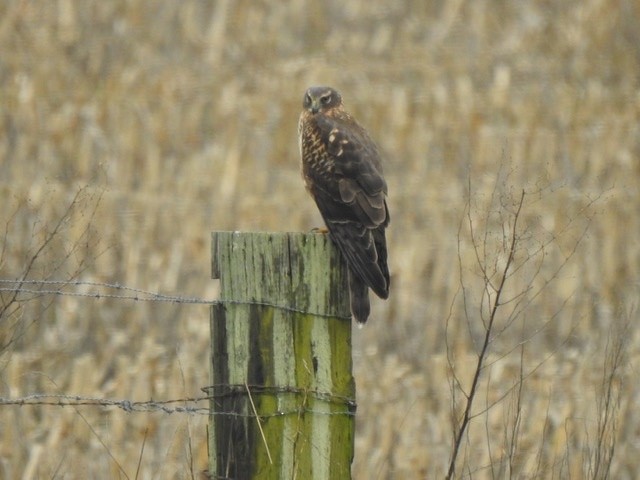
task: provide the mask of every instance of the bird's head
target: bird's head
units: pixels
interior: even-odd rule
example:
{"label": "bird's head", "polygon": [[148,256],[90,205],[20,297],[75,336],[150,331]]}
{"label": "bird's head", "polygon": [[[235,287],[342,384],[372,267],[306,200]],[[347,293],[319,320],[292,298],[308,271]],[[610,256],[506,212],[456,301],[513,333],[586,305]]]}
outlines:
{"label": "bird's head", "polygon": [[321,112],[325,112],[331,109],[342,106],[342,99],[340,94],[333,88],[324,86],[315,86],[307,89],[304,96],[303,103],[303,108],[314,114]]}

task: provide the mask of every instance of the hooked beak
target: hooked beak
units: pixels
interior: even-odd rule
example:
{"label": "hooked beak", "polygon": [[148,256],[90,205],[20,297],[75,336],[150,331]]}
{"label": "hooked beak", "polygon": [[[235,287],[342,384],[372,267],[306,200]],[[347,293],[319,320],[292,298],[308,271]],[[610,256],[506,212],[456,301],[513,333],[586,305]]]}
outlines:
{"label": "hooked beak", "polygon": [[320,108],[320,102],[318,98],[313,98],[312,101],[310,109],[309,109],[312,114],[315,114],[319,112]]}

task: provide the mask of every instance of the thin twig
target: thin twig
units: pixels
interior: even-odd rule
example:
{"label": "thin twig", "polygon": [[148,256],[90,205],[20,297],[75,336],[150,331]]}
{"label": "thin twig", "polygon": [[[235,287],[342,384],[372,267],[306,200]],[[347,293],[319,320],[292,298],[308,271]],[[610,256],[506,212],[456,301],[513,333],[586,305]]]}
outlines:
{"label": "thin twig", "polygon": [[139,476],[142,460],[146,443],[146,441],[148,433],[148,426],[145,430],[141,447],[141,450],[139,455],[135,478],[137,480]]}
{"label": "thin twig", "polygon": [[252,397],[251,392],[247,383],[245,383],[246,390],[248,395],[253,412],[263,441],[270,464],[272,465],[273,463],[268,444],[261,425],[261,418],[258,414]]}
{"label": "thin twig", "polygon": [[497,316],[497,312],[501,305],[500,300],[510,268],[514,258],[517,241],[517,224],[525,197],[525,193],[523,189],[514,217],[513,225],[508,257],[502,273],[501,280],[495,292],[495,296],[486,328],[483,343],[478,358],[477,363],[462,420],[455,437],[452,454],[446,479],[451,479],[454,475],[458,453],[462,443],[462,439],[465,433],[472,416],[471,412],[484,362],[485,358],[488,353],[494,323]]}

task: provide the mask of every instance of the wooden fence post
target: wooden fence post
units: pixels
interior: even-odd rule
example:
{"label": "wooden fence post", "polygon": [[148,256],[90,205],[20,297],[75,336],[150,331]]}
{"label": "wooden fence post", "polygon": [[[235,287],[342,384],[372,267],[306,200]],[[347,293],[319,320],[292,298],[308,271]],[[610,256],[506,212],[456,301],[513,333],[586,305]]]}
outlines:
{"label": "wooden fence post", "polygon": [[220,303],[212,306],[211,323],[212,367],[211,372],[209,438],[209,474],[212,479],[251,479],[349,479],[354,445],[355,411],[355,387],[352,374],[351,327],[346,269],[340,255],[327,236],[322,234],[214,232],[212,238],[212,277],[220,279]]}

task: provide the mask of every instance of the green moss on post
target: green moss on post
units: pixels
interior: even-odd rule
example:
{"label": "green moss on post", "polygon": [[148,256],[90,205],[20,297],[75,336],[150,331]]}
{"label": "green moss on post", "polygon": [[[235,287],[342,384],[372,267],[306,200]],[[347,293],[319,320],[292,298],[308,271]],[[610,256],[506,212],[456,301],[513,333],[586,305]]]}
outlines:
{"label": "green moss on post", "polygon": [[212,240],[213,278],[220,278],[220,303],[212,307],[211,326],[212,361],[209,437],[209,470],[212,478],[253,479],[349,479],[353,453],[355,418],[355,388],[352,375],[351,328],[346,270],[340,255],[325,234],[214,232]]}

